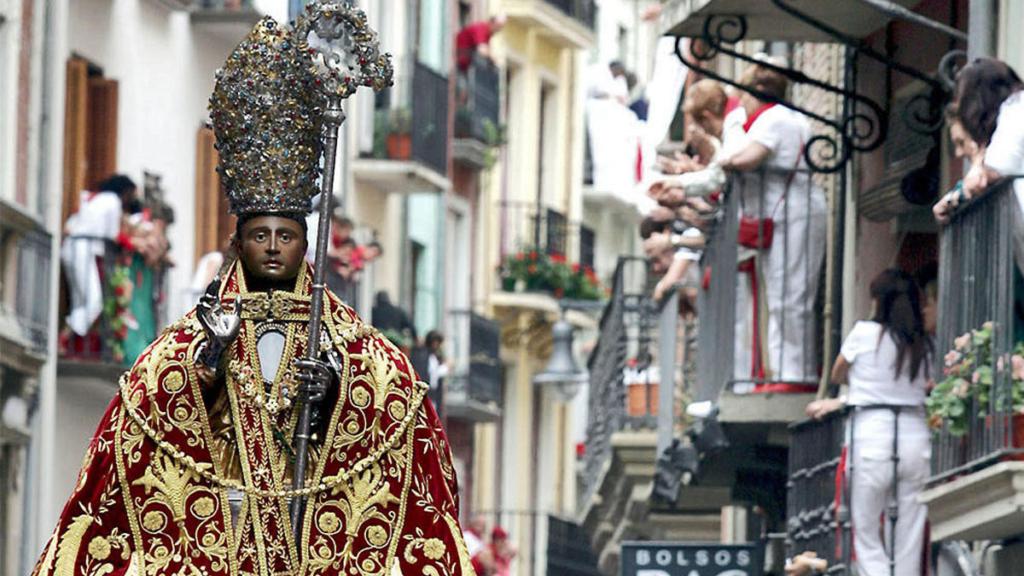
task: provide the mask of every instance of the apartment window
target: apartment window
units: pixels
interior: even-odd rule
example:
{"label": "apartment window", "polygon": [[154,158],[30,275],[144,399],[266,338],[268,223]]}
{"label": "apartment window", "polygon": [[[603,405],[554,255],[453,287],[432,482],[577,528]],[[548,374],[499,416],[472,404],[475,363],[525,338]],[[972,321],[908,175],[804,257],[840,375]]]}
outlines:
{"label": "apartment window", "polygon": [[224,248],[235,227],[235,216],[229,215],[226,195],[221,193],[219,175],[216,170],[219,158],[215,145],[215,137],[212,129],[204,125],[197,131],[196,147],[195,213],[196,217],[195,259],[197,263],[203,255]]}
{"label": "apartment window", "polygon": [[100,68],[80,57],[73,57],[67,61],[64,140],[64,177],[62,211],[62,221],[77,210],[81,191],[92,188],[116,171],[118,130],[118,82],[105,77]]}
{"label": "apartment window", "polygon": [[538,160],[537,203],[539,207],[556,205],[555,190],[555,175],[559,172],[555,168],[558,164],[558,143],[556,139],[558,123],[557,113],[558,103],[556,88],[549,84],[543,84],[541,88],[540,105],[540,123],[538,133]]}
{"label": "apartment window", "polygon": [[453,41],[449,28],[448,15],[448,2],[444,0],[420,0],[419,5],[418,40],[418,60],[440,74],[447,75],[449,67],[451,45]]}

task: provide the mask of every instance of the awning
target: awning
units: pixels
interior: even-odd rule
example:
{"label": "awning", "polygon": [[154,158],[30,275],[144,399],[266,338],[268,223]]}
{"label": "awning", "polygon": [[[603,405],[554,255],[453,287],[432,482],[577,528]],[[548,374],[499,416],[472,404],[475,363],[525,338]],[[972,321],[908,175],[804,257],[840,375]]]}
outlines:
{"label": "awning", "polygon": [[697,37],[703,34],[706,19],[710,16],[744,16],[747,24],[746,39],[776,41],[836,42],[836,38],[815,22],[822,24],[851,39],[860,40],[878,30],[893,19],[907,20],[939,31],[963,40],[967,37],[961,32],[912,12],[910,8],[921,0],[670,0],[663,10],[661,19],[663,35]]}

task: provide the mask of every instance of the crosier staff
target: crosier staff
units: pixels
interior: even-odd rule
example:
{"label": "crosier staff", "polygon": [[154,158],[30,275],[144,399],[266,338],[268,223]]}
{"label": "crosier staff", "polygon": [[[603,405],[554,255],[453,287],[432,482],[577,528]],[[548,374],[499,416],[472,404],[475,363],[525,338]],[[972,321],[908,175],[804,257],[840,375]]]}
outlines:
{"label": "crosier staff", "polygon": [[[338,134],[345,117],[340,103],[362,85],[378,91],[392,84],[393,71],[389,54],[379,54],[377,34],[367,26],[366,13],[343,2],[321,0],[309,4],[296,21],[295,34],[303,43],[300,47],[311,55],[311,64],[327,102],[324,114],[324,154],[311,301],[311,310],[306,357],[296,363],[305,372],[297,399],[299,414],[294,435],[295,461],[292,484],[294,491],[304,488],[313,405],[324,398],[324,384],[329,378],[326,367],[319,359],[327,246],[330,227],[330,200],[333,190]],[[296,495],[290,505],[290,514],[296,545],[301,547],[302,524],[305,496]]]}

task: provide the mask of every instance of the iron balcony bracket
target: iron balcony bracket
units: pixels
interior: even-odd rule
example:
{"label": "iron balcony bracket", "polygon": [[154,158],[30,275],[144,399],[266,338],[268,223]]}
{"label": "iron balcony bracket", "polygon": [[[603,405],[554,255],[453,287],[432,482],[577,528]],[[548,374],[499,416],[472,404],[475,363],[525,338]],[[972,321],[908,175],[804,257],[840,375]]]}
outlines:
{"label": "iron balcony bracket", "polygon": [[[887,116],[883,108],[874,101],[851,90],[836,87],[808,76],[800,71],[767,63],[725,47],[724,43],[735,44],[745,37],[747,29],[746,19],[742,16],[720,16],[712,15],[705,20],[702,37],[703,46],[691,45],[690,52],[694,59],[689,59],[682,53],[682,36],[676,39],[675,55],[684,65],[703,75],[746,92],[763,101],[773,102],[812,118],[831,128],[835,135],[825,133],[813,135],[804,147],[804,158],[812,172],[833,173],[843,168],[854,150],[869,151],[878,148],[884,140],[887,133]],[[784,76],[792,82],[809,85],[860,103],[865,111],[857,111],[840,120],[833,119],[790,102],[732,80],[697,62],[708,62],[719,54],[724,54],[743,61],[768,68]]]}
{"label": "iron balcony bracket", "polygon": [[[884,106],[852,89],[838,87],[811,77],[800,71],[762,61],[727,47],[745,39],[748,29],[746,17],[742,15],[710,15],[705,19],[699,43],[690,46],[691,59],[685,56],[681,47],[682,36],[676,39],[675,53],[681,62],[698,73],[744,91],[764,101],[777,103],[828,126],[834,134],[816,134],[804,146],[804,158],[812,171],[825,173],[840,171],[855,151],[864,152],[875,150],[885,141],[889,126],[889,114]],[[929,88],[911,98],[902,112],[902,119],[911,130],[924,134],[935,134],[943,125],[942,110],[951,93],[957,65],[966,56],[962,50],[951,50],[941,60],[936,74],[930,75],[894,60],[875,50],[862,41],[845,34],[823,22],[800,11],[781,0],[770,0],[778,9],[827,34],[838,43],[851,48],[855,57],[862,55],[878,62],[891,69],[920,81]],[[770,69],[786,77],[790,82],[809,86],[838,96],[856,106],[844,106],[849,112],[841,119],[831,118],[788,101],[740,84],[700,64],[710,61],[720,54]],[[929,27],[949,36],[956,42],[965,38],[961,32],[923,17],[911,19],[899,14],[889,14],[916,23],[925,22]],[[883,12],[887,5],[870,4]]]}
{"label": "iron balcony bracket", "polygon": [[[822,31],[836,41],[852,49],[856,54],[865,56],[889,68],[926,84],[931,90],[921,92],[910,99],[903,111],[902,119],[911,130],[927,135],[936,133],[943,125],[942,109],[952,92],[958,62],[962,62],[966,57],[966,51],[953,48],[942,58],[935,74],[931,75],[899,62],[869,46],[866,42],[842,33],[832,26],[801,11],[782,0],[770,0],[777,8],[810,26]],[[870,7],[892,17],[922,26],[947,36],[954,42],[967,42],[967,36],[961,31],[908,10],[885,0],[860,0]]]}

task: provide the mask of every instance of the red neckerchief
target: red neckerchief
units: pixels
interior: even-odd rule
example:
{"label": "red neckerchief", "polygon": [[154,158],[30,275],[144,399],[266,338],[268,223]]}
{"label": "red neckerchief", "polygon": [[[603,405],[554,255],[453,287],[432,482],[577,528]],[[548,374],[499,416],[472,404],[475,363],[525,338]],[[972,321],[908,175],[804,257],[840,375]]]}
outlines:
{"label": "red neckerchief", "polygon": [[768,103],[763,105],[747,118],[743,125],[744,132],[749,132],[749,130],[754,123],[759,117],[763,113],[777,104],[773,103]]}

